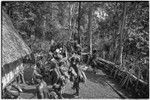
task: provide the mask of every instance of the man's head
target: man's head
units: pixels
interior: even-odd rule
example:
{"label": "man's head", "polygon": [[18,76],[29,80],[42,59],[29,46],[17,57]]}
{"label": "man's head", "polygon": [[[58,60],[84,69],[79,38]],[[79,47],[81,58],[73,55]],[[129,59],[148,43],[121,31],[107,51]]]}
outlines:
{"label": "man's head", "polygon": [[36,80],[37,80],[38,83],[41,83],[43,79],[43,77],[42,76],[38,76]]}
{"label": "man's head", "polygon": [[41,65],[38,61],[36,64],[37,68],[41,68]]}
{"label": "man's head", "polygon": [[51,40],[51,45],[54,45],[55,41],[53,40]]}
{"label": "man's head", "polygon": [[95,50],[93,50],[93,54],[96,54],[97,51]]}
{"label": "man's head", "polygon": [[71,59],[71,63],[74,65],[78,64],[79,63],[79,59],[76,57],[72,57]]}

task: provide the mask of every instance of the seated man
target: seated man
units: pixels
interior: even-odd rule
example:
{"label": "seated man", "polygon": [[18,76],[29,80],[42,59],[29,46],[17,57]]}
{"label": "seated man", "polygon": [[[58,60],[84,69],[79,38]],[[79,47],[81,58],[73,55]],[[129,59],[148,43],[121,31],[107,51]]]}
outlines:
{"label": "seated man", "polygon": [[96,70],[97,70],[96,66],[97,66],[96,60],[97,56],[96,51],[96,50],[93,51],[93,55],[91,57],[90,55],[89,62],[88,62],[90,66],[91,64],[91,68],[92,67],[95,74],[96,74]]}
{"label": "seated man", "polygon": [[33,83],[37,83],[37,79],[40,77],[42,77],[41,72],[40,65],[41,67],[40,63],[36,63],[34,67],[33,76],[32,81]]}
{"label": "seated man", "polygon": [[39,77],[37,80],[38,84],[36,87],[37,97],[39,99],[56,99],[59,97],[57,95],[52,88],[51,84],[50,86],[47,86],[46,82],[41,78],[43,77]]}

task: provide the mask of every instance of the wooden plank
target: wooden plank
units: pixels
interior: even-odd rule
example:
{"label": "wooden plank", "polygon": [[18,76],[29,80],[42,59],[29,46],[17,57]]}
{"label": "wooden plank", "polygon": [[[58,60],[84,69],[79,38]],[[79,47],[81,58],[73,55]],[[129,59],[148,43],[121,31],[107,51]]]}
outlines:
{"label": "wooden plank", "polygon": [[101,58],[97,58],[98,60],[104,63],[112,65],[116,67],[116,66],[120,66],[118,65],[117,65],[114,63]]}
{"label": "wooden plank", "polygon": [[89,55],[91,53],[86,53],[82,52],[81,55]]}

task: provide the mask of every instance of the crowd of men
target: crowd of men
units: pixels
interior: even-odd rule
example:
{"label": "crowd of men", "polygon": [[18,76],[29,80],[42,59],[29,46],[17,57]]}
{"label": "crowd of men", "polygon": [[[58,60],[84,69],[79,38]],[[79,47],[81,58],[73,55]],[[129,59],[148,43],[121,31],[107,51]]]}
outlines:
{"label": "crowd of men", "polygon": [[[32,77],[32,84],[36,85],[36,95],[38,99],[42,99],[46,98],[53,99],[61,99],[63,98],[62,93],[64,87],[65,89],[65,86],[69,81],[73,83],[72,89],[76,91],[75,92],[73,95],[76,97],[80,96],[79,95],[80,83],[85,83],[86,79],[86,76],[83,70],[80,68],[82,63],[81,58],[81,46],[76,42],[74,42],[65,46],[63,45],[57,44],[54,42],[52,42],[49,52],[43,53],[32,53],[34,54],[30,55],[30,58],[34,59],[33,63],[34,67],[33,69],[34,69]],[[95,53],[93,52],[94,53],[92,57],[89,58],[90,62],[88,63],[93,65],[92,66],[95,66],[95,63],[93,59],[95,59]],[[95,69],[94,67],[92,68]]]}
{"label": "crowd of men", "polygon": [[[38,60],[36,62],[34,70],[33,77],[34,82],[38,84],[37,87],[37,98],[57,98],[61,99],[63,98],[62,94],[62,90],[65,86],[69,79],[73,84],[72,89],[74,89],[76,91],[74,95],[77,96],[79,96],[79,83],[81,82],[85,82],[85,76],[84,72],[80,69],[80,54],[81,50],[80,46],[76,43],[69,48],[71,48],[71,52],[68,52],[68,54],[66,54],[66,50],[65,47],[54,45],[56,44],[52,44],[50,48],[51,48],[49,52],[48,56],[45,61],[42,60],[44,56],[40,56]],[[37,56],[36,58],[38,58]]]}

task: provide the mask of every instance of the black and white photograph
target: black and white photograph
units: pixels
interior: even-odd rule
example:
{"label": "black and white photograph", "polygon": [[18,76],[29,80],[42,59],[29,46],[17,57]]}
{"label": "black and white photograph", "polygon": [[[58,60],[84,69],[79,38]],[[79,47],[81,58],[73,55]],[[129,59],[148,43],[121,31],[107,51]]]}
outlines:
{"label": "black and white photograph", "polygon": [[2,1],[1,2],[1,99],[149,99],[149,1],[98,1],[82,1],[78,0],[74,1],[10,1]]}

